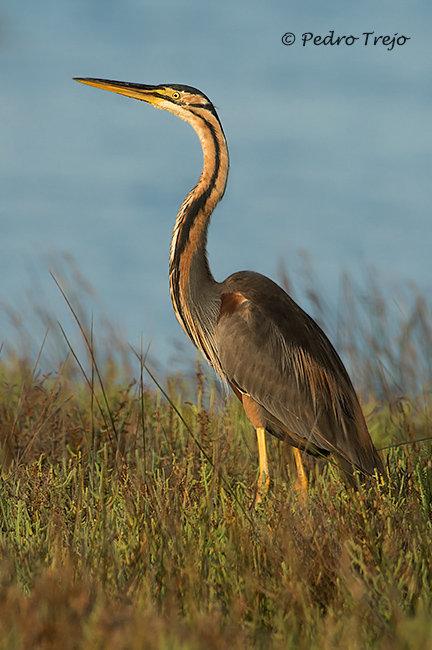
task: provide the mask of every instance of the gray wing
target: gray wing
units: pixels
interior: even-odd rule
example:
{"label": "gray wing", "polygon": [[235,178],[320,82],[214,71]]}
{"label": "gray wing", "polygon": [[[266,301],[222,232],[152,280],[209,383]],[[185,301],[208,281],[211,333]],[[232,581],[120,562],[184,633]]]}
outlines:
{"label": "gray wing", "polygon": [[287,438],[293,445],[323,452],[335,452],[344,460],[369,473],[373,473],[374,467],[380,466],[380,460],[370,438],[357,396],[342,362],[330,342],[319,327],[280,287],[264,276],[248,272],[242,272],[228,278],[223,284],[220,315],[215,329],[216,344],[222,368],[228,380],[239,392],[252,398],[260,408],[268,430],[279,438]]}

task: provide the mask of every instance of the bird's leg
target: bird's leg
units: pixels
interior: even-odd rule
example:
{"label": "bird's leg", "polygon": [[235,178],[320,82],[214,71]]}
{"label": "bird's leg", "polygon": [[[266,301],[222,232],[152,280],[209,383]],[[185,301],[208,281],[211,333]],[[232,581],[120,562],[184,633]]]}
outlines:
{"label": "bird's leg", "polygon": [[258,487],[254,503],[254,507],[261,502],[263,497],[268,491],[270,480],[265,438],[265,429],[261,426],[256,429],[259,457],[259,474]]}
{"label": "bird's leg", "polygon": [[300,451],[297,447],[293,447],[294,455],[297,471],[297,477],[295,483],[295,488],[302,502],[306,502],[308,493],[308,482],[304,468]]}

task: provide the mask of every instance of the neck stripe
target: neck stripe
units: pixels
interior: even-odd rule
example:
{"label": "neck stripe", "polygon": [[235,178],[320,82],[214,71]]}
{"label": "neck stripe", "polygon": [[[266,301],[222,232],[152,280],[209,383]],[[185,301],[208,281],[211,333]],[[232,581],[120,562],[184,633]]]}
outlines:
{"label": "neck stripe", "polygon": [[199,116],[211,135],[215,153],[214,160],[214,166],[212,175],[207,186],[201,189],[199,182],[192,192],[188,195],[179,212],[182,216],[179,225],[177,239],[172,261],[173,266],[178,267],[179,259],[188,244],[190,231],[199,213],[203,210],[205,210],[206,204],[212,193],[215,187],[220,168],[220,145],[218,141],[215,128],[209,121],[201,116]]}

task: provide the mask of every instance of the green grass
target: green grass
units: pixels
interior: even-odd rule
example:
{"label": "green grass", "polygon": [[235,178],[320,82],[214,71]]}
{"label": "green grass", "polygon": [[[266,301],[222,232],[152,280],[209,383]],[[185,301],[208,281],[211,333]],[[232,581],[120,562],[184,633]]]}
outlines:
{"label": "green grass", "polygon": [[[404,446],[388,452],[389,487],[372,486],[349,493],[334,466],[312,467],[310,502],[303,508],[297,501],[289,475],[289,450],[276,442],[269,444],[273,480],[271,492],[258,511],[249,511],[256,480],[257,457],[254,434],[236,402],[230,399],[224,408],[197,407],[198,402],[209,405],[213,388],[199,380],[195,404],[186,397],[181,382],[172,381],[169,390],[184,422],[159,393],[136,385],[124,388],[114,383],[105,389],[113,420],[97,404],[90,387],[74,379],[34,377],[26,368],[9,368],[7,362],[2,369],[2,431],[4,463],[1,481],[0,648],[288,648],[430,648],[432,628],[432,540],[431,535],[432,467],[425,447]],[[376,422],[388,438],[397,435],[398,423],[382,404]],[[403,426],[414,435],[423,428],[417,410],[403,410]],[[212,460],[208,462],[193,441],[187,425]]]}
{"label": "green grass", "polygon": [[[124,368],[112,359],[113,350],[96,363],[91,326],[87,334],[88,348],[77,361],[72,354],[51,374],[43,375],[36,363],[7,353],[0,364],[0,440],[1,444],[0,535],[0,649],[128,649],[214,650],[230,648],[301,649],[432,649],[432,470],[429,441],[394,447],[383,452],[389,479],[387,485],[367,485],[355,491],[348,490],[338,468],[329,463],[309,463],[310,493],[308,504],[301,505],[292,486],[292,451],[276,440],[268,440],[272,485],[268,496],[256,510],[250,510],[257,482],[257,452],[254,432],[234,397],[225,398],[216,386],[198,370],[194,379],[174,375],[163,385],[171,401],[147,381],[138,359],[130,359]],[[351,351],[363,380],[364,408],[372,435],[379,448],[430,436],[428,377],[421,375],[422,389],[404,394],[395,392],[387,381],[377,386],[376,366],[364,352],[367,328],[362,320],[361,343]],[[375,344],[385,355],[389,349],[409,369],[424,347],[415,344],[419,328],[404,325],[405,338],[396,334],[392,342],[379,340],[380,327],[375,328]],[[397,353],[398,345],[405,346],[405,357]]]}

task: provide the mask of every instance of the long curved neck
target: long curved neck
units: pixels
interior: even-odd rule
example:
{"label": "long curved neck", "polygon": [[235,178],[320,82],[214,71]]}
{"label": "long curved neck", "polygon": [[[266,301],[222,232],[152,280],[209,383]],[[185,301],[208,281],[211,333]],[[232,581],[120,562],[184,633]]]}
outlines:
{"label": "long curved neck", "polygon": [[207,233],[211,215],[224,193],[228,174],[229,160],[226,140],[220,122],[215,114],[196,106],[190,112],[188,120],[198,135],[202,146],[204,160],[202,173],[197,184],[186,197],[178,213],[172,235],[169,266],[170,292],[175,314],[179,322],[188,336],[213,365],[218,365],[213,342],[213,331],[219,308],[218,285],[212,275],[208,264],[206,247]]}

